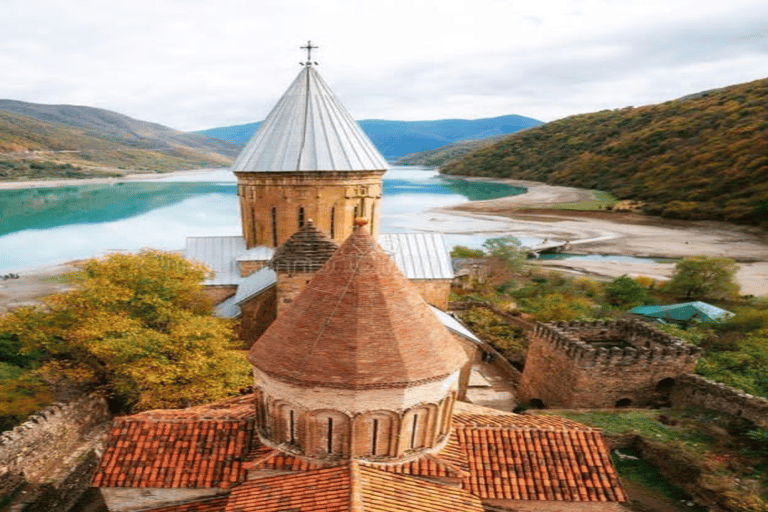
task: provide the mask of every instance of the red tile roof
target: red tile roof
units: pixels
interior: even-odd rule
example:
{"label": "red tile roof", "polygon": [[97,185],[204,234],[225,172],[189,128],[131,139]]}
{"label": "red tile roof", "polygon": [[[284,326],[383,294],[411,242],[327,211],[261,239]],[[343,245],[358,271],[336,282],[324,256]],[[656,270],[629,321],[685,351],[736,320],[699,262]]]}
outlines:
{"label": "red tile roof", "polygon": [[[431,496],[430,485],[439,485],[443,492],[447,482],[461,485],[463,498],[470,494],[484,500],[626,501],[600,430],[557,417],[517,415],[457,404],[453,432],[441,452],[398,464],[360,464],[360,471],[376,470],[371,489],[387,488],[392,481],[402,488],[412,485],[428,487],[425,496]],[[281,495],[283,502],[295,500],[286,496],[295,490],[297,503],[301,502],[305,486],[315,494],[325,495],[324,484],[329,486],[326,502],[330,504],[340,481],[349,481],[346,465],[321,468],[321,464],[294,457],[259,443],[252,418],[241,418],[245,404],[251,403],[252,397],[238,397],[216,404],[179,411],[151,411],[115,420],[106,449],[93,481],[95,487],[232,488],[231,497],[246,504],[250,490],[267,489],[269,495]],[[309,501],[296,511],[314,511]],[[168,509],[167,512],[199,512],[192,509]],[[200,509],[200,512],[219,512],[215,509]],[[273,509],[243,508],[243,511]],[[419,510],[431,511],[423,503]],[[295,481],[288,478],[310,478]]]}
{"label": "red tile roof", "polygon": [[291,307],[279,316],[253,346],[248,359],[259,369],[282,380],[308,386],[366,389],[389,387],[403,387],[444,377],[458,370],[466,362],[467,357],[460,343],[446,329],[411,283],[401,273],[394,262],[376,243],[363,227],[358,227],[297,296]]}
{"label": "red tile roof", "polygon": [[93,480],[93,485],[99,487],[210,488],[214,487],[227,488],[244,480],[246,473],[243,463],[251,450],[253,442],[257,441],[253,420],[204,420],[192,418],[188,420],[172,420],[145,418],[142,414],[131,417],[116,419],[112,426],[106,448]]}
{"label": "red tile roof", "polygon": [[203,498],[192,502],[172,505],[151,509],[154,512],[225,512],[229,495],[210,498]]}
{"label": "red tile roof", "polygon": [[626,500],[603,440],[601,432],[596,430],[551,430],[457,427],[457,435],[467,454],[471,476],[463,482],[463,487],[483,499],[594,501],[622,501]]}
{"label": "red tile roof", "polygon": [[483,512],[483,507],[479,499],[463,489],[448,485],[385,472],[367,465],[353,462],[341,466],[285,475],[280,475],[249,481],[231,491],[226,511],[231,512],[410,512]]}

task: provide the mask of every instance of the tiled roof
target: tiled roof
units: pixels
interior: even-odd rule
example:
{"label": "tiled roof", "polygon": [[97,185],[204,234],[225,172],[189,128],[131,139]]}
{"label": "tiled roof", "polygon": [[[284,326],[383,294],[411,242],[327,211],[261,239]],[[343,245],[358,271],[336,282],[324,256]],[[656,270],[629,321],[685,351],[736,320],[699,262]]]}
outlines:
{"label": "tiled roof", "polygon": [[397,512],[445,512],[483,512],[483,507],[479,499],[462,489],[435,482],[417,479],[404,475],[391,474],[363,464],[352,462],[340,466],[303,472],[294,474],[280,475],[249,481],[234,489],[230,495],[227,512]]}
{"label": "tiled roof", "polygon": [[248,455],[255,437],[253,420],[194,420],[182,421],[135,418],[118,418],[114,421],[102,459],[93,480],[93,485],[97,487],[208,488],[228,488],[244,480],[246,473],[243,463]]}
{"label": "tiled roof", "polygon": [[378,235],[378,242],[386,253],[390,255],[407,279],[453,279],[454,274],[449,254],[446,248],[444,238],[441,233],[383,233]]}
{"label": "tiled roof", "polygon": [[338,245],[326,234],[314,226],[310,220],[305,225],[276,250],[269,264],[275,271],[295,273],[306,273],[318,271],[338,249]]}
{"label": "tiled roof", "polygon": [[531,429],[487,428],[458,427],[457,434],[460,442],[466,449],[471,476],[463,481],[463,487],[483,499],[581,501],[626,501],[600,431],[551,431]]}
{"label": "tiled roof", "polygon": [[361,389],[384,387],[405,387],[422,382],[447,376],[458,370],[466,361],[467,357],[460,343],[445,328],[413,286],[400,272],[390,257],[385,254],[363,227],[358,227],[321,270],[316,273],[294,301],[292,306],[280,315],[251,348],[249,359],[257,368],[274,377],[301,385]]}
{"label": "tiled roof", "polygon": [[226,508],[229,497],[227,496],[221,496],[212,498],[196,500],[192,502],[172,505],[151,509],[152,512],[226,512]]}
{"label": "tiled roof", "polygon": [[[149,411],[115,421],[106,449],[93,481],[95,487],[215,488],[232,489],[227,511],[248,511],[293,510],[288,504],[300,512],[344,510],[381,511],[413,510],[432,511],[430,507],[444,502],[431,494],[439,490],[446,505],[433,510],[473,510],[475,500],[525,500],[619,502],[626,500],[599,430],[553,416],[517,415],[462,403],[456,403],[453,430],[447,443],[440,452],[398,464],[360,463],[357,477],[345,465],[322,468],[322,464],[295,457],[259,443],[254,428],[253,395],[248,395],[209,405],[171,411]],[[350,508],[349,496],[354,482],[361,482],[360,496],[368,495],[372,501],[360,509]],[[162,508],[162,512],[217,512],[224,509]],[[392,485],[414,500],[404,505],[390,490]],[[287,508],[268,508],[279,502]],[[456,495],[457,488],[443,484],[460,485],[462,490]],[[321,503],[330,508],[311,508]],[[309,495],[317,495],[319,501],[312,501]],[[391,508],[375,508],[384,503]]]}
{"label": "tiled roof", "polygon": [[231,166],[232,172],[349,171],[387,170],[387,162],[312,66],[303,68]]}

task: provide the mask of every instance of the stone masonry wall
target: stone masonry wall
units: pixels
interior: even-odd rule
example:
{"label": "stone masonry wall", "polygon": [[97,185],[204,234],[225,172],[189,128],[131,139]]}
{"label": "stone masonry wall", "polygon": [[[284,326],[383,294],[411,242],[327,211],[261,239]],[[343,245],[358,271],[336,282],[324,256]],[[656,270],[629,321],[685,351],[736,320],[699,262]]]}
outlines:
{"label": "stone masonry wall", "polygon": [[0,435],[0,496],[10,495],[24,483],[31,484],[33,490],[29,494],[35,496],[35,500],[46,503],[42,509],[39,503],[28,503],[24,510],[47,510],[52,512],[67,510],[90,485],[90,478],[99,454],[105,426],[111,418],[106,402],[103,397],[93,395],[65,404],[58,403],[44,409],[33,415],[24,423]]}
{"label": "stone masonry wall", "polygon": [[659,386],[692,371],[702,350],[668,335],[643,322],[619,320],[614,322],[559,322],[555,324],[537,324],[532,335],[520,389],[520,397],[523,401],[540,400],[547,406],[568,407],[613,407],[619,405],[641,406],[650,404],[659,397]]}
{"label": "stone masonry wall", "polygon": [[748,394],[741,390],[729,387],[723,384],[714,382],[697,375],[686,375],[677,379],[671,393],[670,400],[673,407],[687,407],[696,406],[729,414],[736,417],[741,417],[751,421],[757,426],[768,429],[768,400]]}
{"label": "stone masonry wall", "polygon": [[451,279],[411,279],[410,282],[414,285],[426,302],[442,310],[446,310],[448,306],[448,300],[450,293]]}

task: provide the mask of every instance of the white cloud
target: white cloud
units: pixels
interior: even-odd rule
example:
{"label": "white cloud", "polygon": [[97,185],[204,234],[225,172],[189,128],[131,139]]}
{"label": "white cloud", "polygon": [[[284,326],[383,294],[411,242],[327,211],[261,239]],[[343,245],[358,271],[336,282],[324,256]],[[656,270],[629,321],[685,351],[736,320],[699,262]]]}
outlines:
{"label": "white cloud", "polygon": [[762,0],[735,0],[727,3],[708,0],[544,0],[529,4],[504,0],[444,1],[260,0],[143,0],[102,2],[95,0],[5,0],[0,25],[0,63],[5,71],[0,78],[0,97],[34,102],[88,104],[181,129],[196,129],[261,120],[297,73],[304,54],[297,48],[310,39],[321,47],[316,54],[321,73],[356,118],[412,119],[475,118],[514,113],[549,120],[575,113],[662,101],[706,89],[768,76],[768,5]]}

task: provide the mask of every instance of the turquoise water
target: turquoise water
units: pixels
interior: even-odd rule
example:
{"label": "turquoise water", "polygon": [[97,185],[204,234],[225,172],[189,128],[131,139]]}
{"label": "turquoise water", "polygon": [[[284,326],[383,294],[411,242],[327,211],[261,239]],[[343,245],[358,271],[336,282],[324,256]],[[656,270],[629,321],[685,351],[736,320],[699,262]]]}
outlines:
{"label": "turquoise water", "polygon": [[[117,250],[135,251],[147,247],[169,250],[182,249],[188,236],[240,235],[240,220],[234,175],[225,169],[193,175],[150,181],[102,185],[88,185],[0,191],[0,273],[95,256]],[[500,184],[446,180],[439,177],[434,169],[396,167],[385,174],[380,229],[384,232],[403,231],[393,227],[392,217],[472,200],[489,199],[520,193],[525,190]]]}

